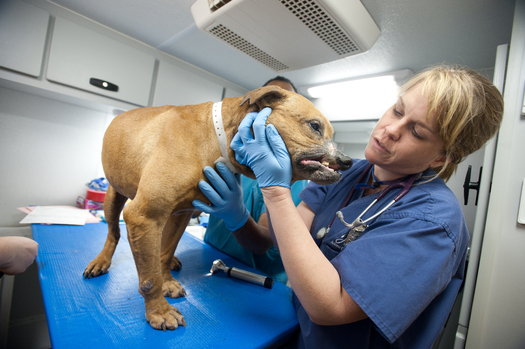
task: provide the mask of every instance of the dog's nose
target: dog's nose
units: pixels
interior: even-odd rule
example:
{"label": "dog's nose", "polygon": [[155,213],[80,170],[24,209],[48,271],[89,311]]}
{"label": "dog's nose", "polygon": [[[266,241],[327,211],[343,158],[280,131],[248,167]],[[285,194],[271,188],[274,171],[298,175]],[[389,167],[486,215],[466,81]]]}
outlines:
{"label": "dog's nose", "polygon": [[339,170],[343,171],[346,170],[347,170],[352,166],[353,162],[352,158],[346,155],[340,151],[337,151],[336,154],[336,161],[338,165]]}

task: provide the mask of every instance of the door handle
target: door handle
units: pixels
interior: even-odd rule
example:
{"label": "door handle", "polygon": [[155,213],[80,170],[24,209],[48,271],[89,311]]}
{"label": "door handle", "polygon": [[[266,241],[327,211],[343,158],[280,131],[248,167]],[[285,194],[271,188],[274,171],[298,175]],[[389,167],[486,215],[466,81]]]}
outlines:
{"label": "door handle", "polygon": [[108,81],[94,78],[90,78],[90,84],[96,87],[106,90],[111,91],[118,92],[119,88],[119,86],[109,82]]}
{"label": "door handle", "polygon": [[477,206],[478,203],[480,184],[482,176],[482,169],[483,167],[481,165],[479,172],[478,182],[471,182],[471,178],[472,166],[470,165],[469,164],[468,168],[463,186],[464,190],[464,205],[468,205],[469,193],[470,189],[472,189],[476,190],[476,196],[475,205]]}

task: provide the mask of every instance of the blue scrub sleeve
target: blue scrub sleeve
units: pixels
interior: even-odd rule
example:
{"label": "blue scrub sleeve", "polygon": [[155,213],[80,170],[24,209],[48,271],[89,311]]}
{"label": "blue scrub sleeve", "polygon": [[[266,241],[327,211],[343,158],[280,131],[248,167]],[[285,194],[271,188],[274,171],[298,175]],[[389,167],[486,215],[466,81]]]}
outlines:
{"label": "blue scrub sleeve", "polygon": [[[303,189],[307,187],[309,181],[305,180],[301,180],[296,182],[292,184],[291,189],[291,193],[292,199],[296,207],[297,206],[298,206],[301,201],[302,201],[299,195]],[[266,212],[266,208],[264,202],[263,202],[260,210],[259,215]]]}

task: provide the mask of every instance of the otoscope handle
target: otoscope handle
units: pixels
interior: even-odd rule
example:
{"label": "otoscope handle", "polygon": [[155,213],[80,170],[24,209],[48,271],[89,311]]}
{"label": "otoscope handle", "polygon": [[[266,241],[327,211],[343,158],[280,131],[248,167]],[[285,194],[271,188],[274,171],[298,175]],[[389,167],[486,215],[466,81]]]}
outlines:
{"label": "otoscope handle", "polygon": [[274,280],[268,277],[240,269],[233,267],[229,267],[227,273],[229,276],[250,282],[254,284],[262,286],[269,289],[273,288]]}

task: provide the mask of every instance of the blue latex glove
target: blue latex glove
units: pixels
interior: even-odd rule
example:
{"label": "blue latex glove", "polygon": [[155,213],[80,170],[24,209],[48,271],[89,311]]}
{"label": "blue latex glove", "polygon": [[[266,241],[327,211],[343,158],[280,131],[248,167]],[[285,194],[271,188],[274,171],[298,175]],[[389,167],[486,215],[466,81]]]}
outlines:
{"label": "blue latex glove", "polygon": [[199,188],[206,197],[212,202],[210,206],[201,201],[195,199],[192,203],[194,207],[201,211],[215,216],[224,220],[226,226],[230,231],[234,231],[245,225],[249,217],[249,213],[243,202],[243,196],[242,189],[235,175],[221,162],[217,162],[216,167],[220,175],[212,168],[207,165],[204,169],[204,173],[213,186],[204,181],[199,182]]}
{"label": "blue latex glove", "polygon": [[[255,175],[260,187],[277,186],[290,187],[292,176],[292,170],[291,161],[287,150],[283,140],[274,126],[270,124],[265,127],[266,121],[271,112],[271,108],[265,108],[258,113],[248,113],[239,126],[238,131],[231,143],[231,148],[235,151],[236,160],[240,163],[246,165],[251,168]],[[253,136],[250,128],[253,124]]]}

